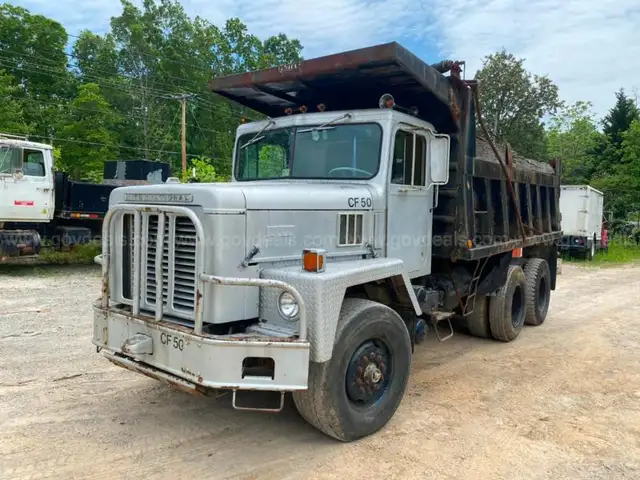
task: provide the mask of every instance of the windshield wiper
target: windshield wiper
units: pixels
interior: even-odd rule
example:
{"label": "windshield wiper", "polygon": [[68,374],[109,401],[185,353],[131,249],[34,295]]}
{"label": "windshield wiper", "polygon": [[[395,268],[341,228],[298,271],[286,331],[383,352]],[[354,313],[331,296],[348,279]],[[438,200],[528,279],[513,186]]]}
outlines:
{"label": "windshield wiper", "polygon": [[269,118],[269,122],[251,139],[246,143],[239,148],[243,149],[252,144],[264,138],[264,136],[261,137],[261,134],[274,125],[275,125],[275,121]]}
{"label": "windshield wiper", "polygon": [[305,129],[298,130],[298,133],[304,133],[312,131],[316,131],[324,128],[335,123],[344,119],[350,119],[352,116],[351,112],[341,116],[326,123],[316,127],[313,127]]}

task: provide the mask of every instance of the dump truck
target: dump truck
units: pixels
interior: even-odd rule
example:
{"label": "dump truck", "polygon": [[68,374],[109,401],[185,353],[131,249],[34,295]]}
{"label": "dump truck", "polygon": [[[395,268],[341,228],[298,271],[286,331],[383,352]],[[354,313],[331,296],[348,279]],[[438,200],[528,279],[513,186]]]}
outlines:
{"label": "dump truck", "polygon": [[196,394],[228,391],[234,408],[280,412],[289,391],[302,418],[325,434],[345,443],[374,433],[387,424],[401,403],[410,373],[413,352],[429,332],[443,342],[455,334],[451,321],[463,320],[471,334],[504,342],[516,341],[524,325],[542,325],[549,311],[551,291],[556,288],[557,242],[562,235],[558,214],[560,162],[544,163],[524,158],[476,131],[476,120],[480,120],[476,81],[462,79],[460,62],[446,61],[430,66],[395,42],[253,72],[212,79],[210,90],[267,117],[239,125],[236,135],[230,183],[158,185],[113,190],[103,232],[101,297],[94,303],[93,345],[112,363]]}
{"label": "dump truck", "polygon": [[560,243],[561,253],[578,254],[590,261],[595,257],[597,251],[608,249],[607,232],[605,228],[603,205],[603,193],[588,185],[561,185],[560,208],[563,236]]}

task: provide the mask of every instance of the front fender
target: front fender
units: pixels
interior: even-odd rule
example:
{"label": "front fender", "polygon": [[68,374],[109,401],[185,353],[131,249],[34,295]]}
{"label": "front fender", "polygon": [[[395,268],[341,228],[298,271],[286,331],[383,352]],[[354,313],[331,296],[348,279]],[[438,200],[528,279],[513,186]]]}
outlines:
{"label": "front fender", "polygon": [[[368,282],[396,277],[396,284],[403,284],[417,316],[422,313],[409,279],[404,270],[403,262],[399,259],[387,258],[375,258],[360,260],[327,262],[325,271],[320,273],[305,272],[300,266],[267,268],[261,271],[261,277],[287,282],[300,292],[306,303],[308,326],[308,337],[311,344],[310,360],[320,364],[331,359],[339,315],[346,289],[352,286],[360,285]],[[268,320],[278,317],[277,306],[279,292],[272,289],[261,289],[260,298],[260,317]]]}

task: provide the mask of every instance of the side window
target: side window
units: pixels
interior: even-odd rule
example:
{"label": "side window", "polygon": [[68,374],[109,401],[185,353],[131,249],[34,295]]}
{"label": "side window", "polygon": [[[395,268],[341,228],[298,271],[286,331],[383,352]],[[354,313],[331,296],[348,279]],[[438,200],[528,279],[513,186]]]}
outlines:
{"label": "side window", "polygon": [[24,155],[23,172],[25,176],[45,177],[45,166],[44,155],[42,151],[34,150],[24,150]]}
{"label": "side window", "polygon": [[416,186],[425,186],[426,182],[426,140],[423,136],[401,130],[396,133],[394,144],[394,148],[391,183],[396,184]]}
{"label": "side window", "polygon": [[22,166],[22,150],[18,148],[0,145],[0,174],[4,174],[13,175],[17,170],[21,170]]}

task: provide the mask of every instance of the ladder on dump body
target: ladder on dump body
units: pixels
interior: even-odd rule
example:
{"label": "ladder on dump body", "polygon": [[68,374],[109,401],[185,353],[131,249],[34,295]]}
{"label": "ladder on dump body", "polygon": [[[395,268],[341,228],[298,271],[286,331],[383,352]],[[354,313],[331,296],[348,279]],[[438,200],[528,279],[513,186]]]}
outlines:
{"label": "ladder on dump body", "polygon": [[[477,293],[478,284],[479,284],[483,270],[488,262],[489,256],[488,256],[483,260],[479,260],[475,267],[472,279],[470,283],[468,293],[466,297],[465,303],[461,313],[463,317],[465,317],[471,314],[475,311],[475,304]],[[471,309],[468,308],[471,301]]]}

